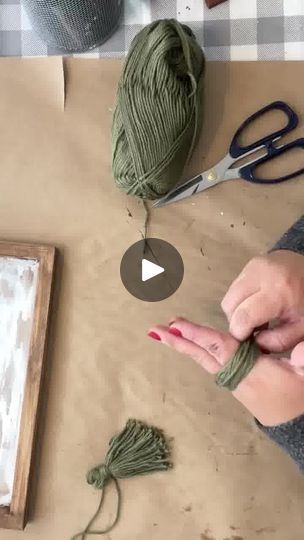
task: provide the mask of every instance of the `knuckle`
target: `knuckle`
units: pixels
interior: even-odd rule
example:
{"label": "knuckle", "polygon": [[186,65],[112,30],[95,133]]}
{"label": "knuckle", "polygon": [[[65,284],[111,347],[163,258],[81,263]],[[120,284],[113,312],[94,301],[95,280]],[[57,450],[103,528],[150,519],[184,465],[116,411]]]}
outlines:
{"label": "knuckle", "polygon": [[[255,271],[261,272],[262,280],[265,286],[268,290],[269,285],[271,285],[271,290],[280,291],[280,294],[288,293],[293,286],[294,285],[295,277],[288,267],[282,264],[280,260],[270,255],[265,256],[261,256],[255,257],[252,261],[255,267]],[[266,291],[269,295],[269,290]]]}
{"label": "knuckle", "polygon": [[227,334],[228,335],[223,335],[218,339],[211,341],[210,343],[206,348],[207,352],[222,364],[228,361],[238,345],[236,341],[232,337],[231,335]]}
{"label": "knuckle", "polygon": [[276,339],[277,343],[277,347],[281,349],[280,350],[284,351],[289,348],[289,343],[288,336],[279,332],[277,332]]}
{"label": "knuckle", "polygon": [[225,353],[230,340],[231,340],[231,336],[219,333],[219,335],[217,336],[213,336],[213,337],[207,345],[206,350],[213,355],[218,357]]}
{"label": "knuckle", "polygon": [[258,255],[254,257],[253,257],[246,266],[245,268],[246,272],[247,270],[256,272],[257,270],[262,269],[264,268],[267,263],[267,258],[263,255]]}
{"label": "knuckle", "polygon": [[250,325],[250,324],[252,320],[251,314],[249,313],[247,309],[241,308],[237,310],[234,317],[234,324],[242,327]]}
{"label": "knuckle", "polygon": [[286,299],[290,297],[291,292],[296,286],[295,280],[293,276],[287,271],[286,271],[281,270],[281,271],[276,273],[275,280],[274,279],[274,274],[271,281],[274,282],[274,288],[278,295],[283,299],[288,300]]}
{"label": "knuckle", "polygon": [[288,277],[289,271],[289,269],[285,266],[281,264],[281,261],[274,257],[268,256],[264,258],[265,260],[265,267],[269,274],[270,272],[272,277],[273,276],[275,275],[277,279],[285,279],[287,275]]}
{"label": "knuckle", "polygon": [[211,353],[213,355],[218,355],[220,352],[221,347],[219,342],[211,342],[207,347],[207,351]]}
{"label": "knuckle", "polygon": [[224,313],[226,313],[228,312],[229,298],[229,290],[228,292],[222,300],[221,303],[221,309],[222,309]]}

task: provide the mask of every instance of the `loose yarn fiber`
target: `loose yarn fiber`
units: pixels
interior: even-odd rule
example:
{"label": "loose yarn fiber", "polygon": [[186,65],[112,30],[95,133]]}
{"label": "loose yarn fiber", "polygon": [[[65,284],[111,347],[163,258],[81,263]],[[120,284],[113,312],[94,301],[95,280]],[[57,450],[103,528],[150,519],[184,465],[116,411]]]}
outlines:
{"label": "loose yarn fiber", "polygon": [[165,19],[154,22],[143,29],[134,39],[127,57],[117,91],[117,101],[113,119],[112,134],[113,151],[112,160],[113,174],[118,187],[129,194],[150,200],[156,199],[166,194],[180,181],[184,168],[192,154],[200,130],[202,118],[202,91],[205,62],[203,52],[190,28],[174,19]]}

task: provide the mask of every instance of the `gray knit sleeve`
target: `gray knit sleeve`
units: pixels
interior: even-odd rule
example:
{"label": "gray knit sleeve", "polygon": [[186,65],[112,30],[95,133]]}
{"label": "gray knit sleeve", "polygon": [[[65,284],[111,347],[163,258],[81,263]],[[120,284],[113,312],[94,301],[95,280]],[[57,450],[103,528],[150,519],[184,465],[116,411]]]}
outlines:
{"label": "gray knit sleeve", "polygon": [[278,250],[283,249],[293,251],[304,255],[304,216],[302,216],[282,237],[274,246],[273,250]]}
{"label": "gray knit sleeve", "polygon": [[[258,426],[266,435],[280,446],[296,463],[304,474],[304,414],[295,419],[277,426],[271,427],[266,427],[262,425],[256,420]],[[304,216],[302,216],[283,236],[275,245],[273,250],[278,250],[283,249],[293,251],[304,255]]]}
{"label": "gray knit sleeve", "polygon": [[280,446],[296,463],[302,472],[304,473],[304,415],[288,422],[272,427],[266,427],[262,425],[256,420],[258,426],[266,435]]}

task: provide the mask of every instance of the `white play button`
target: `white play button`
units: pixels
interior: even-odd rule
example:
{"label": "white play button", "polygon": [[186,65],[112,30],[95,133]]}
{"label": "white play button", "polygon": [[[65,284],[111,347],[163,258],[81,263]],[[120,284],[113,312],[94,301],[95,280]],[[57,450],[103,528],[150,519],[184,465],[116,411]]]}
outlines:
{"label": "white play button", "polygon": [[128,292],[136,298],[145,302],[157,302],[165,300],[175,293],[182,282],[184,273],[184,267],[182,259],[176,248],[166,241],[155,238],[146,238],[136,242],[128,248],[122,258],[120,266],[120,273],[122,282]]}
{"label": "white play button", "polygon": [[144,258],[143,260],[142,258],[142,280],[143,282],[147,281],[152,278],[163,273],[165,270],[164,268]]}

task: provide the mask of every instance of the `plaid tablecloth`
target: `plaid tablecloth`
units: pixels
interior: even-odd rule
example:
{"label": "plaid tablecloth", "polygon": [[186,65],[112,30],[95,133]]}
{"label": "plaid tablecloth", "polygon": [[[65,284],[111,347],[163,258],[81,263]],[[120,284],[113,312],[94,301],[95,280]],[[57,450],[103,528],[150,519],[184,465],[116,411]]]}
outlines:
{"label": "plaid tablecloth", "polygon": [[[304,59],[304,0],[231,0],[211,10],[207,9],[204,0],[125,0],[125,9],[124,18],[118,31],[103,45],[84,55],[96,57],[102,56],[115,57],[125,55],[134,36],[146,23],[159,18],[175,17],[179,20],[188,24],[194,31],[200,43],[205,49],[207,58],[214,60],[255,60]],[[57,50],[44,44],[33,30],[24,9],[18,0],[0,0],[0,56],[43,56],[62,54],[62,50]]]}

